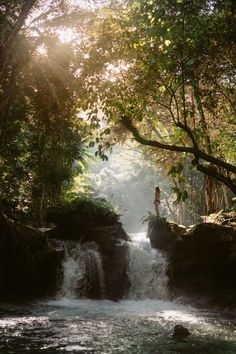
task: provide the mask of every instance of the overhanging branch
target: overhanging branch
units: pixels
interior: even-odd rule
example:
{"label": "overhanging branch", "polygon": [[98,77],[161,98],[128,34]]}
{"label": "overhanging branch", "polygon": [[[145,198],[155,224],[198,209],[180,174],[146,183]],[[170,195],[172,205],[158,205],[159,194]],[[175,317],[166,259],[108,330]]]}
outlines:
{"label": "overhanging branch", "polygon": [[[224,184],[228,186],[236,194],[236,186],[231,178],[226,176],[218,171],[214,169],[210,169],[198,163],[200,159],[201,159],[215,166],[225,170],[225,172],[236,174],[236,167],[209,154],[199,149],[196,143],[195,139],[191,139],[195,146],[184,146],[174,145],[162,143],[156,140],[150,140],[145,138],[140,134],[138,130],[133,124],[131,120],[128,116],[122,116],[121,121],[126,128],[131,132],[136,141],[143,145],[149,146],[169,151],[179,152],[183,152],[191,154],[194,156],[194,163],[198,170],[220,181]],[[188,134],[185,128],[184,131]]]}
{"label": "overhanging branch", "polygon": [[236,195],[236,184],[233,183],[232,179],[229,178],[220,173],[215,169],[210,168],[206,166],[204,166],[198,163],[196,165],[193,161],[193,165],[195,165],[198,171],[199,171],[212,178],[216,179],[221,182],[225,185],[228,186]]}
{"label": "overhanging branch", "polygon": [[130,119],[126,116],[120,117],[123,124],[133,135],[136,141],[142,144],[143,145],[154,147],[170,151],[180,152],[184,152],[194,154],[194,149],[191,147],[186,146],[182,146],[166,144],[160,142],[156,140],[149,140],[142,137],[137,129],[132,123]]}

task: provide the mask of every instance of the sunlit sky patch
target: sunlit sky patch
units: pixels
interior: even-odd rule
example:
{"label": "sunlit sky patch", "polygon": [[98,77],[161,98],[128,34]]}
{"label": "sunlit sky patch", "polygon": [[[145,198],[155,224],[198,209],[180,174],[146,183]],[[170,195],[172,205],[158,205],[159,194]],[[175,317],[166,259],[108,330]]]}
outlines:
{"label": "sunlit sky patch", "polygon": [[104,76],[105,79],[110,81],[113,82],[117,81],[121,76],[123,72],[124,73],[125,72],[130,68],[131,64],[128,64],[121,60],[115,63],[107,63],[106,68],[106,72]]}
{"label": "sunlit sky patch", "polygon": [[76,38],[76,34],[74,30],[71,28],[65,28],[63,29],[58,29],[57,32],[59,39],[62,43],[68,43],[72,41]]}
{"label": "sunlit sky patch", "polygon": [[37,53],[43,56],[46,56],[48,52],[46,47],[45,44],[41,44],[41,45],[37,47]]}

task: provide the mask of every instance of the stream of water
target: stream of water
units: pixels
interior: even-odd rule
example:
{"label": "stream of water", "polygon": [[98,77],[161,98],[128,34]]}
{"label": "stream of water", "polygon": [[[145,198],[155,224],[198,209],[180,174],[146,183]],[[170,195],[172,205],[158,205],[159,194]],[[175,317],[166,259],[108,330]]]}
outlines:
{"label": "stream of water", "polygon": [[[134,236],[129,251],[129,276],[131,284],[130,291],[126,299],[118,302],[103,300],[98,301],[76,298],[75,294],[76,278],[80,278],[86,263],[84,255],[78,259],[78,254],[75,250],[73,255],[68,257],[64,265],[65,273],[64,283],[61,292],[56,299],[21,305],[2,304],[0,308],[0,354],[40,353],[61,354],[67,353],[136,354],[236,354],[236,313],[220,313],[216,311],[199,310],[187,305],[168,300],[168,295],[166,271],[167,263],[164,255],[151,249],[149,244],[141,234]],[[104,281],[99,254],[96,250],[90,250],[89,256],[93,264],[97,264],[98,272],[98,278],[101,283],[101,288],[104,292]],[[175,324],[182,324],[191,332],[190,336],[180,339],[173,338],[172,334]],[[79,270],[78,262],[83,262]]]}

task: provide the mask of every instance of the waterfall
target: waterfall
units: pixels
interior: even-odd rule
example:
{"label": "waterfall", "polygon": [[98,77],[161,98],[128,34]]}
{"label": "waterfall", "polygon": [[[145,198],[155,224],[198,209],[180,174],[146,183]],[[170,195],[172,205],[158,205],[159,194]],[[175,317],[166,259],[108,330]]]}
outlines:
{"label": "waterfall", "polygon": [[[139,233],[130,235],[132,241],[128,243],[127,266],[129,284],[128,299],[168,299],[168,278],[166,274],[168,265],[165,255],[161,252],[152,248],[149,241],[146,237],[145,233]],[[105,273],[106,275],[106,283],[110,269],[103,269],[103,264],[101,255],[98,246],[95,242],[88,242],[81,244],[71,241],[66,243],[67,254],[66,259],[63,265],[64,271],[64,279],[61,291],[61,295],[68,298],[83,298],[102,299],[106,298]],[[118,286],[115,279],[107,288],[107,295],[109,292],[109,286],[113,287]],[[123,262],[126,262],[124,257]]]}
{"label": "waterfall", "polygon": [[70,298],[86,297],[93,298],[105,298],[105,281],[103,268],[102,263],[101,255],[96,244],[93,242],[83,244],[70,242],[66,242],[67,253],[66,258],[63,265],[64,273],[64,278],[61,291],[61,295]]}
{"label": "waterfall", "polygon": [[128,275],[130,282],[130,288],[128,296],[131,299],[143,299],[147,298],[152,299],[168,299],[168,278],[166,274],[168,264],[165,255],[161,252],[152,248],[151,247],[150,242],[147,238],[145,233],[130,234],[132,242],[129,242],[129,254]]}

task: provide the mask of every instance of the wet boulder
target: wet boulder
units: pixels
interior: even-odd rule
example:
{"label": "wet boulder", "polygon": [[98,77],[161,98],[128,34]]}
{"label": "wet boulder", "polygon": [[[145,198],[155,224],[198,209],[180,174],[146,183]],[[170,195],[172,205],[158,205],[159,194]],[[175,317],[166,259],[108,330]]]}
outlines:
{"label": "wet boulder", "polygon": [[180,325],[176,325],[174,328],[173,337],[177,339],[185,338],[186,337],[190,335],[191,334],[184,326]]}
{"label": "wet boulder", "polygon": [[165,251],[170,251],[177,241],[182,239],[183,235],[186,233],[186,229],[184,226],[176,224],[177,223],[165,221],[167,220],[163,218],[157,218],[150,220],[150,221],[148,225],[148,230],[147,235],[153,248]]}
{"label": "wet boulder", "polygon": [[[82,262],[84,265],[84,269],[82,279],[79,283],[77,288],[76,296],[81,297],[97,299],[101,298],[105,298],[116,301],[124,297],[128,291],[129,283],[127,272],[128,262],[128,249],[127,242],[129,239],[120,222],[117,222],[112,225],[91,227],[89,224],[80,235],[79,241],[74,239],[74,230],[71,235],[69,229],[68,229],[65,241],[69,254],[78,262]],[[101,282],[99,281],[99,277],[101,278],[100,262],[97,257],[101,258],[102,271],[104,275],[104,289],[101,289]],[[50,237],[62,237],[62,233],[48,230],[46,234]],[[78,250],[78,255],[75,256],[74,250]]]}
{"label": "wet boulder", "polygon": [[207,302],[219,305],[236,305],[236,285],[235,281],[236,275],[236,230],[232,227],[208,223],[203,223],[197,225],[191,229],[187,236],[180,241],[176,242],[171,252],[170,259],[170,267],[169,271],[170,285],[176,295],[187,295],[192,298],[201,297],[207,299]]}
{"label": "wet boulder", "polygon": [[127,293],[129,284],[127,273],[127,259],[128,249],[127,242],[129,238],[125,231],[123,229],[121,223],[117,223],[113,225],[97,227],[88,229],[84,238],[82,242],[95,242],[99,247],[101,254],[105,280],[106,298],[117,301],[123,297]]}

